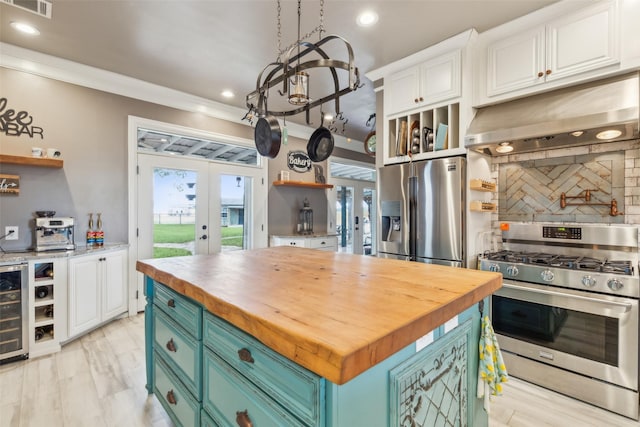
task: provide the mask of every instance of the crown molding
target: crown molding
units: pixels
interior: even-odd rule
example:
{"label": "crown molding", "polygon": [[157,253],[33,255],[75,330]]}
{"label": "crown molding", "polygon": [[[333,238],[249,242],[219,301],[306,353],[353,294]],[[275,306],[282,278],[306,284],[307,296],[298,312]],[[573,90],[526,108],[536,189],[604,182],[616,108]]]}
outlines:
{"label": "crown molding", "polygon": [[[219,119],[250,126],[246,121],[242,121],[246,110],[221,103],[123,75],[12,45],[0,42],[0,67],[11,69],[41,76],[89,88],[186,111],[202,114]],[[288,135],[304,139],[309,139],[315,129],[288,121],[287,125]],[[335,145],[347,149],[353,150],[353,142],[349,143],[342,135],[334,135]]]}

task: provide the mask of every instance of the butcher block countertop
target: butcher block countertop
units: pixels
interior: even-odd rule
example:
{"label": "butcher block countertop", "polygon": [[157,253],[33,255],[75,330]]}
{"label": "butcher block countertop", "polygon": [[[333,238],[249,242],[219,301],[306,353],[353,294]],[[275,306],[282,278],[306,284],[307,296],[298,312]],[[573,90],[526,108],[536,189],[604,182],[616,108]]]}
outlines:
{"label": "butcher block countertop", "polygon": [[180,293],[200,302],[207,310],[253,336],[270,348],[307,369],[337,384],[344,383],[390,356],[497,290],[502,286],[502,276],[498,273],[371,257],[288,247],[272,247],[263,249],[231,252],[214,255],[202,255],[137,261],[137,270]]}

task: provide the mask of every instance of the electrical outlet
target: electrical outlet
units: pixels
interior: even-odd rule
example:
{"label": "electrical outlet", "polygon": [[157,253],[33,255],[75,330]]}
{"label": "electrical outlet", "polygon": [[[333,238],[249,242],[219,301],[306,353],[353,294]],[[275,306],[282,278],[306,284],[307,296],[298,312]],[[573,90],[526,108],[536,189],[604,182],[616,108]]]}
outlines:
{"label": "electrical outlet", "polygon": [[19,227],[17,226],[6,226],[5,228],[5,232],[6,236],[5,240],[18,240],[19,238]]}

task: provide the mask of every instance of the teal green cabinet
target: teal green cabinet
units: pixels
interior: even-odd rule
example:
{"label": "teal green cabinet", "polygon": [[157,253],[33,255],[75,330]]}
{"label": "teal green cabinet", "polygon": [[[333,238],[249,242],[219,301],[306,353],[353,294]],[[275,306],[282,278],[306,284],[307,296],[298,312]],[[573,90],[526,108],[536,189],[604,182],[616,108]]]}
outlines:
{"label": "teal green cabinet", "polygon": [[434,341],[417,352],[415,343],[404,348],[342,385],[335,384],[296,364],[267,347],[253,337],[204,309],[202,305],[147,277],[145,290],[148,301],[146,312],[147,389],[156,395],[176,425],[188,427],[201,425],[215,427],[243,426],[264,427],[276,426],[337,427],[471,426],[487,427],[488,421],[480,400],[476,399],[480,313],[476,305],[457,316],[460,324],[445,334],[443,325],[433,331]]}

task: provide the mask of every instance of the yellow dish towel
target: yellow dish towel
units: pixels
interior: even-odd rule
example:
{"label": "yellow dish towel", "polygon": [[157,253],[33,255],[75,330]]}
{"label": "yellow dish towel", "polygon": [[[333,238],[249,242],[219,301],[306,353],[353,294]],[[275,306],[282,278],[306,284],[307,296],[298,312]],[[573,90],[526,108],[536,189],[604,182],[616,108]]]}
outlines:
{"label": "yellow dish towel", "polygon": [[508,381],[508,375],[492,325],[488,316],[484,316],[482,320],[480,341],[479,342],[479,358],[478,379],[477,398],[484,398],[484,409],[488,414],[490,411],[490,396],[502,395],[502,383]]}

